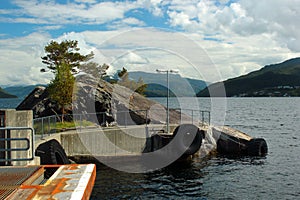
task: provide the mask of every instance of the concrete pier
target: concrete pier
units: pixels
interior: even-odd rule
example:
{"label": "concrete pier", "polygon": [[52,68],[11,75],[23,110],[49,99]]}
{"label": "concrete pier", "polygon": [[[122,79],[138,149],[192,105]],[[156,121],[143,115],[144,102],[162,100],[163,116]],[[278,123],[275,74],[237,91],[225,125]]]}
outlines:
{"label": "concrete pier", "polygon": [[[68,157],[93,157],[104,156],[111,157],[115,156],[119,157],[126,156],[138,156],[146,152],[156,151],[166,145],[173,138],[172,133],[179,124],[174,124],[170,125],[170,133],[166,133],[166,128],[163,124],[152,125],[139,125],[124,127],[97,127],[81,128],[74,130],[46,135],[42,137],[36,136],[31,140],[30,130],[13,130],[9,132],[9,138],[28,138],[28,141],[32,141],[29,146],[33,146],[33,150],[29,149],[26,151],[12,151],[0,152],[0,156],[13,159],[24,158],[30,158],[38,146],[53,139],[59,142]],[[204,132],[202,139],[204,144],[197,154],[202,157],[210,151],[216,150],[220,153],[231,154],[237,154],[262,155],[267,153],[267,144],[262,138],[256,139],[240,131],[224,126],[220,127],[204,125],[200,123],[197,127]],[[0,110],[0,126],[19,127],[32,127],[33,123],[32,111]],[[35,156],[33,160],[21,161],[10,161],[2,162],[3,165],[14,165],[14,166],[31,164],[40,165],[40,158]],[[0,143],[0,148],[15,148],[24,146],[24,141],[10,141],[2,140]],[[0,130],[1,138],[6,138],[8,133]],[[210,148],[204,149],[206,144],[210,145]],[[164,134],[164,138],[159,136]]]}
{"label": "concrete pier", "polygon": [[[146,148],[147,138],[154,134],[162,129],[162,125],[150,125],[146,126],[142,125],[140,126],[132,126],[121,128],[116,127],[108,128],[97,128],[78,131],[70,131],[62,133],[60,135],[61,144],[65,150],[68,156],[85,155],[106,156],[138,155],[144,152],[145,148]],[[175,125],[170,126],[171,130],[172,130],[177,126]]]}

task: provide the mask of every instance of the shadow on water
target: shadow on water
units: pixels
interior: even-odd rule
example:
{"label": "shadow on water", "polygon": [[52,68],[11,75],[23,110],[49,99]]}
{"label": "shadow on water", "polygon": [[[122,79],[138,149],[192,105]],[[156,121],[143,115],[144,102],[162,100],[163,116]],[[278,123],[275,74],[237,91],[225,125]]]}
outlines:
{"label": "shadow on water", "polygon": [[190,161],[178,162],[172,164],[164,168],[152,172],[144,173],[129,173],[116,170],[101,164],[97,164],[97,176],[91,199],[176,199],[180,198],[187,199],[206,199],[210,196],[210,192],[203,188],[205,181],[211,176],[210,172],[211,168],[218,167],[220,171],[219,173],[237,170],[236,169],[237,165],[243,166],[248,165],[265,165],[266,157],[227,156],[222,155],[216,155],[201,159],[195,158]]}
{"label": "shadow on water", "polygon": [[95,185],[91,199],[166,199],[182,197],[189,198],[201,196],[201,189],[203,178],[206,175],[201,171],[202,165],[195,165],[195,161],[191,161],[187,162],[178,162],[161,169],[152,172],[136,174],[134,173],[128,173],[115,170],[101,164],[97,164],[97,176]]}

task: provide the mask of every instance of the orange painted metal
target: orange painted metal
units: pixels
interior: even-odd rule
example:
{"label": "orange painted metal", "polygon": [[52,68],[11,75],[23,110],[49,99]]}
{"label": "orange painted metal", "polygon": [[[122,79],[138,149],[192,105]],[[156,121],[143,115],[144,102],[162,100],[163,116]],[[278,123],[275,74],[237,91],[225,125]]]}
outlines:
{"label": "orange painted metal", "polygon": [[0,180],[0,199],[4,199],[7,197],[14,191],[25,181],[36,171],[40,168],[36,166],[34,166],[28,167],[30,166],[24,167],[13,167],[9,166],[11,167],[1,167]]}
{"label": "orange painted metal", "polygon": [[91,178],[89,180],[88,184],[87,184],[85,189],[84,192],[85,190],[83,197],[83,199],[87,200],[89,199],[93,189],[95,180],[96,178],[96,170],[94,170],[91,175]]}
{"label": "orange painted metal", "polygon": [[[92,192],[96,176],[96,166],[93,164],[89,164],[85,165],[81,164],[73,164],[69,165],[52,165],[36,166],[24,167],[25,169],[23,172],[21,167],[17,168],[13,167],[6,167],[6,170],[11,168],[14,169],[18,169],[18,170],[9,170],[11,172],[15,171],[16,174],[14,176],[20,177],[21,182],[17,179],[18,184],[14,184],[13,182],[9,182],[6,186],[7,191],[3,197],[3,198],[0,195],[0,199],[43,199],[81,199],[88,200]],[[44,179],[45,172],[50,169],[57,169],[53,175],[48,179]],[[22,178],[17,172],[19,170],[22,174],[26,173],[26,178]],[[1,169],[0,167],[0,178],[1,176]],[[2,188],[0,187],[0,193]]]}

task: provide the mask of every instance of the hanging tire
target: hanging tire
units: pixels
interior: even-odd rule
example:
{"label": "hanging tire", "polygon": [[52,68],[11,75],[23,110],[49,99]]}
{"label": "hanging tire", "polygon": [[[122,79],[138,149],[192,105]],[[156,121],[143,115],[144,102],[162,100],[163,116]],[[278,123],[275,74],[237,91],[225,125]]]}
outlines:
{"label": "hanging tire", "polygon": [[268,147],[266,141],[262,138],[254,138],[250,140],[248,144],[248,155],[253,156],[265,156],[268,152]]}
{"label": "hanging tire", "polygon": [[42,165],[51,164],[70,164],[70,162],[65,152],[65,151],[58,141],[54,139],[53,139],[39,145],[36,150],[35,155],[40,157],[41,163]]}
{"label": "hanging tire", "polygon": [[204,138],[204,131],[199,129],[199,128],[192,124],[184,124],[177,127],[176,128],[173,133],[173,138],[175,138],[175,147],[180,153],[183,152],[183,156],[187,156],[195,154],[200,148],[202,143],[202,139]]}

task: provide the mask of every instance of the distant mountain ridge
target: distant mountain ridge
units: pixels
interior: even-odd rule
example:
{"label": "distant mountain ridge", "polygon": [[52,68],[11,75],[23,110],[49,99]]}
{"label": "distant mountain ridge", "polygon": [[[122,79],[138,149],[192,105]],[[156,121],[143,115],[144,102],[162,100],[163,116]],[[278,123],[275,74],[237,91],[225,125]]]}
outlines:
{"label": "distant mountain ridge", "polygon": [[32,91],[38,86],[45,86],[38,84],[40,85],[35,85],[19,86],[12,86],[4,88],[7,92],[16,96],[19,98],[23,99]]}
{"label": "distant mountain ridge", "polygon": [[[197,96],[202,97],[206,97],[210,96],[209,90],[213,91],[218,91],[224,84],[226,91],[226,97],[239,96],[300,96],[300,58],[294,58],[281,63],[268,65],[259,70],[251,72],[245,75],[230,79],[223,82],[218,82],[210,85],[198,93]],[[218,97],[218,94],[214,95]]]}
{"label": "distant mountain ridge", "polygon": [[[144,82],[147,86],[145,94],[148,97],[166,97],[167,95],[167,77],[165,73],[152,73],[137,71],[133,71],[135,72],[128,72],[129,74],[129,78],[138,82],[139,78],[142,78]],[[205,81],[188,78],[182,77],[178,74],[174,74],[170,73],[169,76],[170,96],[187,97],[194,97],[194,96],[208,85]]]}
{"label": "distant mountain ridge", "polygon": [[5,90],[0,87],[0,98],[17,98],[17,96],[9,93],[9,92]]}
{"label": "distant mountain ridge", "polygon": [[[259,70],[251,72],[245,75],[230,79],[223,82],[219,82],[211,84],[205,82],[205,81],[181,77],[179,74],[174,74],[170,73],[169,76],[170,96],[185,97],[191,97],[196,95],[200,97],[210,97],[209,90],[213,90],[217,91],[225,85],[226,97],[241,96],[300,96],[300,56],[299,58],[295,58],[276,64],[267,65]],[[167,97],[167,79],[166,74],[141,72],[140,70],[135,72],[129,72],[129,78],[136,81],[141,77],[145,83],[148,84],[145,94],[148,97]],[[25,98],[37,85],[32,85],[28,86],[17,86],[7,87],[3,89],[0,86],[0,98]],[[223,96],[221,95],[215,94],[214,96]]]}
{"label": "distant mountain ridge", "polygon": [[[141,77],[145,84],[149,83],[145,92],[145,96],[150,97],[167,97],[167,87],[166,89],[167,82],[167,78],[166,74],[153,73],[141,72],[129,72],[129,78],[133,80],[138,81]],[[187,78],[184,78],[177,74],[169,74],[170,96],[180,96],[191,97],[196,95],[200,91],[207,86],[206,82],[199,80]],[[46,85],[36,84],[38,85],[18,86],[10,86],[5,88],[6,92],[16,96],[19,98],[23,99],[32,91],[38,86],[44,86]]]}

